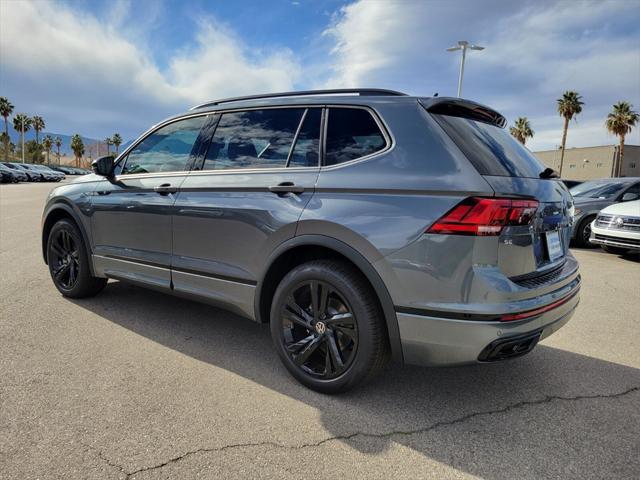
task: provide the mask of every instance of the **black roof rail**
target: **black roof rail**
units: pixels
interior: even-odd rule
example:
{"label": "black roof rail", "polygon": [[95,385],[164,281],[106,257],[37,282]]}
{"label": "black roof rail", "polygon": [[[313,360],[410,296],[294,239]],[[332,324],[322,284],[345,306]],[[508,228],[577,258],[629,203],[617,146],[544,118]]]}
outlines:
{"label": "black roof rail", "polygon": [[261,99],[302,96],[325,95],[343,95],[350,94],[362,96],[407,96],[407,94],[402,92],[387,89],[367,88],[362,89],[336,89],[314,90],[274,93],[246,96],[234,97],[212,101],[197,105],[191,108],[191,110],[218,105],[224,103]]}

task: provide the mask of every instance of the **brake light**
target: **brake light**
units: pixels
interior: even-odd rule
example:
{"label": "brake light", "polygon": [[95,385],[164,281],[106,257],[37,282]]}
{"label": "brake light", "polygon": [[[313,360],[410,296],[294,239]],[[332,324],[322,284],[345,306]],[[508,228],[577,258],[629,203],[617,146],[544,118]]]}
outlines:
{"label": "brake light", "polygon": [[503,198],[491,198],[471,197],[464,200],[437,221],[428,229],[427,233],[485,236],[498,236],[505,226],[514,226],[529,225],[532,221],[539,205],[537,200],[522,200]]}

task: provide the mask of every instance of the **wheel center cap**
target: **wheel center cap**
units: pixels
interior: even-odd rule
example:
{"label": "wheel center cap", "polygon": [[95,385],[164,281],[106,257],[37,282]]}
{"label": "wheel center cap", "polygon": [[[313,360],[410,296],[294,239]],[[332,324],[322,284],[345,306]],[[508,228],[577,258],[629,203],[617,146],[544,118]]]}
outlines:
{"label": "wheel center cap", "polygon": [[321,335],[325,333],[326,329],[326,326],[324,322],[318,321],[315,325],[315,329],[317,333]]}

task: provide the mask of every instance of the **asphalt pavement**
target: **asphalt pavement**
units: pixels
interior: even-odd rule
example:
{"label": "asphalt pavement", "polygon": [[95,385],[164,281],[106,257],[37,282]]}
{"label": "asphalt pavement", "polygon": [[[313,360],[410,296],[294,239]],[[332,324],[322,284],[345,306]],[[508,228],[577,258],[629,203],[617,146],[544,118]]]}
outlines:
{"label": "asphalt pavement", "polygon": [[499,364],[440,369],[389,366],[376,381],[342,396],[325,396],[303,388],[288,375],[272,350],[268,329],[219,309],[112,281],[96,298],[75,301],[63,298],[52,285],[40,251],[40,220],[43,204],[52,184],[0,185],[0,479],[86,479],[295,478],[438,479],[461,478],[639,478],[640,472],[640,262],[594,250],[573,250],[581,264],[583,283],[580,306],[570,323],[523,358]]}

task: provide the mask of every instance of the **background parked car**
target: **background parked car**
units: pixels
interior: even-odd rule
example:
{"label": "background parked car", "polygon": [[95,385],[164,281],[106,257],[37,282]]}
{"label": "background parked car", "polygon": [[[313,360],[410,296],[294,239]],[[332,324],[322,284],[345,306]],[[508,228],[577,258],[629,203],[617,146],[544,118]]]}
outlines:
{"label": "background parked car", "polygon": [[29,164],[23,163],[25,164],[20,164],[22,167],[32,172],[40,173],[40,181],[59,181],[64,178],[64,174],[59,173],[61,172],[56,172],[42,165]]}
{"label": "background parked car", "polygon": [[57,171],[48,167],[44,165],[33,165],[41,171],[45,172],[49,177],[53,176],[53,181],[60,181],[65,178],[65,174],[63,172]]}
{"label": "background parked car", "polygon": [[3,183],[24,181],[28,180],[27,176],[19,170],[10,168],[1,163],[0,164],[0,172],[2,175],[2,181]]}
{"label": "background parked car", "polygon": [[624,254],[630,251],[640,252],[640,200],[636,200],[614,204],[604,209],[597,215],[596,219],[591,226],[591,235],[590,239],[591,243],[600,245],[606,252],[617,254]]}
{"label": "background parked car", "polygon": [[26,164],[13,164],[15,165],[27,174],[29,178],[29,181],[35,181],[39,182],[41,181],[45,181],[44,175],[36,169],[28,168],[30,167]]}
{"label": "background parked car", "polygon": [[635,200],[640,198],[640,177],[628,177],[626,178],[610,178],[585,182],[569,190],[574,198],[575,214],[572,235],[576,245],[582,247],[590,245],[591,224],[595,219],[599,211],[615,203]]}
{"label": "background parked car", "polygon": [[6,167],[17,173],[21,174],[20,178],[24,178],[25,179],[20,181],[40,181],[41,175],[35,172],[30,172],[29,170],[22,167],[16,163],[6,162],[0,164]]}
{"label": "background parked car", "polygon": [[59,166],[55,165],[57,166],[49,166],[51,169],[65,174],[66,175],[76,175],[75,171],[72,168],[64,166]]}
{"label": "background parked car", "polygon": [[0,182],[3,183],[15,183],[17,180],[15,176],[13,174],[8,168],[4,167],[0,167]]}

